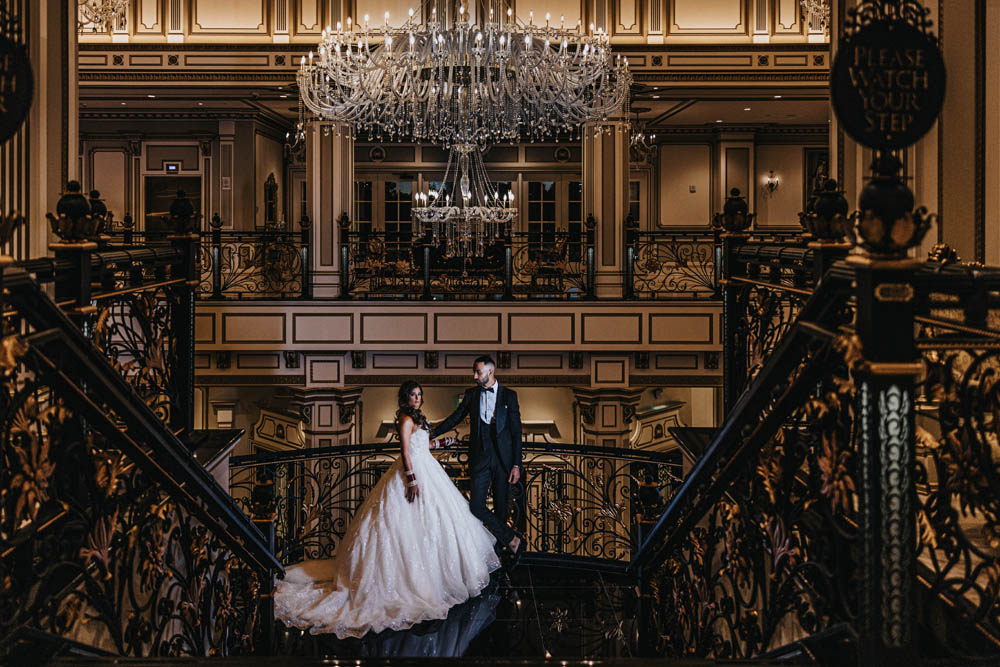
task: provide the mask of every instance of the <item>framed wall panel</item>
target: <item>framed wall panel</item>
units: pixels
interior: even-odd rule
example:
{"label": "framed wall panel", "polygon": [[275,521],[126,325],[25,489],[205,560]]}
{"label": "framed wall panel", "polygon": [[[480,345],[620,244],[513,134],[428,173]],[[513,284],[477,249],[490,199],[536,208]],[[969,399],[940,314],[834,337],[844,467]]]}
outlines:
{"label": "framed wall panel", "polygon": [[241,0],[224,3],[220,3],[213,0],[190,0],[190,34],[231,34],[238,35],[259,34],[264,35],[269,34],[269,0]]}
{"label": "framed wall panel", "polygon": [[802,31],[802,11],[798,0],[774,0],[774,34],[800,34]]}
{"label": "framed wall panel", "polygon": [[140,35],[158,34],[160,35],[164,34],[163,15],[164,10],[163,3],[164,0],[136,0],[132,23],[135,34]]}
{"label": "framed wall panel", "polygon": [[293,30],[295,35],[319,35],[327,23],[331,23],[331,17],[327,15],[326,6],[329,0],[293,0]]}
{"label": "framed wall panel", "polygon": [[747,0],[669,0],[669,31],[673,34],[698,35],[731,35],[747,33]]}
{"label": "framed wall panel", "polygon": [[613,34],[617,36],[642,36],[642,16],[643,4],[642,0],[613,0],[614,17]]}

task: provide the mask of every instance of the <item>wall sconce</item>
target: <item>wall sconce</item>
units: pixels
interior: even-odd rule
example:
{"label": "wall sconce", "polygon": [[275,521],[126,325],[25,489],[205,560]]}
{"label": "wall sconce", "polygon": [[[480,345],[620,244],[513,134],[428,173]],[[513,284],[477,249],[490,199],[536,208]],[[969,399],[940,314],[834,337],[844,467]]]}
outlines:
{"label": "wall sconce", "polygon": [[776,176],[773,170],[769,170],[769,175],[765,179],[764,184],[767,189],[769,193],[773,193],[780,185],[780,180],[778,176]]}

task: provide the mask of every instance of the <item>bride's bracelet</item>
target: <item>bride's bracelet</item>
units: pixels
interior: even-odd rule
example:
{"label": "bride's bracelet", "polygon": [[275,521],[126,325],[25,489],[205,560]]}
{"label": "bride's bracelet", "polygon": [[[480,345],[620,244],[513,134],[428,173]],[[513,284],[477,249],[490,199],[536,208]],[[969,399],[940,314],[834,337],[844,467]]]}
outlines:
{"label": "bride's bracelet", "polygon": [[408,488],[409,487],[414,487],[418,486],[417,480],[413,479],[407,483]]}

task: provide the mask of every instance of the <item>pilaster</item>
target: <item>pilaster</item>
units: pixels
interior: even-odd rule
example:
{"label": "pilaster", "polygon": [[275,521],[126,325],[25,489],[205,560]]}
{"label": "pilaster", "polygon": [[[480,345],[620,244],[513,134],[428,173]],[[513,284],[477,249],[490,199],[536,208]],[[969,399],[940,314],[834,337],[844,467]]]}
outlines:
{"label": "pilaster", "polygon": [[341,124],[321,124],[311,123],[307,132],[307,194],[311,218],[314,223],[311,230],[312,246],[312,266],[313,296],[317,298],[341,296],[341,267],[340,234],[337,221],[343,214],[353,218],[354,141],[351,127]]}
{"label": "pilaster", "polygon": [[584,215],[594,215],[597,221],[595,233],[595,272],[596,294],[597,298],[621,298],[623,293],[624,235],[624,220],[628,207],[629,153],[629,135],[626,123],[617,121],[598,123],[589,123],[584,126],[582,145],[583,197]]}

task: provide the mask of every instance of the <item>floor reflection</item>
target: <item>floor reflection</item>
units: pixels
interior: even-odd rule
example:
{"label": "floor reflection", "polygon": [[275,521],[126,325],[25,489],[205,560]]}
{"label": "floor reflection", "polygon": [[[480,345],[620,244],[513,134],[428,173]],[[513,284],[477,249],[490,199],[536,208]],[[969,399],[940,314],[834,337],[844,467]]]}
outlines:
{"label": "floor reflection", "polygon": [[281,626],[278,651],[282,654],[330,658],[393,657],[537,658],[589,658],[633,655],[635,646],[635,600],[632,583],[623,577],[588,569],[558,568],[528,561],[511,573],[498,572],[482,595],[453,608],[446,619],[426,622],[405,631],[388,631],[358,639],[339,640],[333,635],[313,635]]}
{"label": "floor reflection", "polygon": [[464,656],[471,642],[486,628],[496,620],[496,608],[501,599],[498,582],[495,578],[481,595],[451,609],[446,619],[424,622],[406,631],[388,631],[362,639],[361,655],[368,657],[459,657]]}

